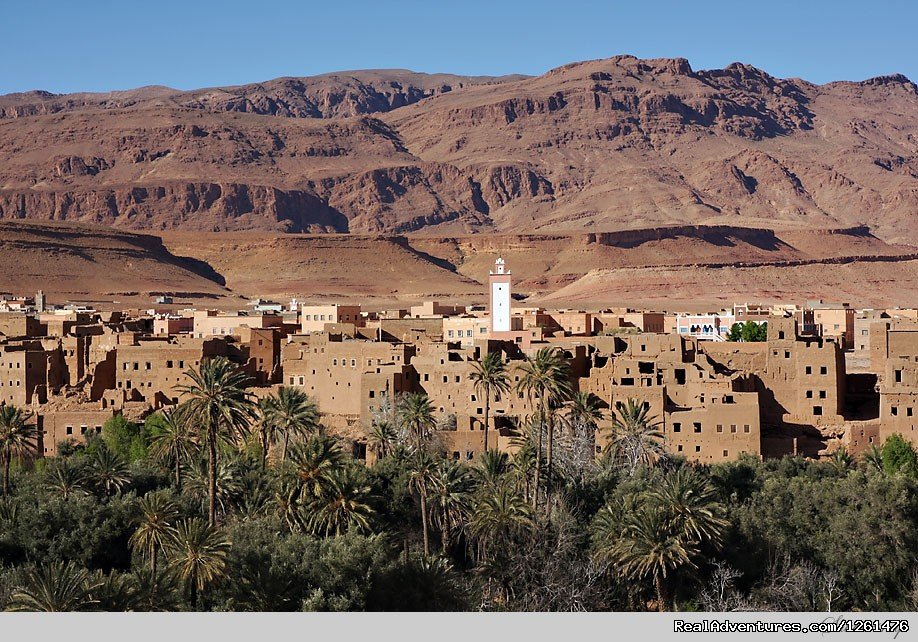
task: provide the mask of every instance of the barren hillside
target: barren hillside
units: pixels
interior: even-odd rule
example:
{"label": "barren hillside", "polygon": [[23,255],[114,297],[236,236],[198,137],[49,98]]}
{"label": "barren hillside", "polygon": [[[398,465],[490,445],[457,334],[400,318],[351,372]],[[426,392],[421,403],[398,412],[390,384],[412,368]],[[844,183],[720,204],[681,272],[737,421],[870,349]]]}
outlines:
{"label": "barren hillside", "polygon": [[85,221],[135,230],[233,230],[446,235],[493,232],[520,234],[653,228],[663,225],[727,225],[732,227],[821,229],[865,225],[886,241],[918,243],[918,88],[903,75],[817,86],[799,79],[778,79],[745,64],[695,71],[685,59],[644,60],[626,56],[562,66],[539,77],[468,78],[397,71],[353,72],[185,92],[156,87],[108,94],[51,95],[39,92],[0,97],[0,215],[4,217]]}

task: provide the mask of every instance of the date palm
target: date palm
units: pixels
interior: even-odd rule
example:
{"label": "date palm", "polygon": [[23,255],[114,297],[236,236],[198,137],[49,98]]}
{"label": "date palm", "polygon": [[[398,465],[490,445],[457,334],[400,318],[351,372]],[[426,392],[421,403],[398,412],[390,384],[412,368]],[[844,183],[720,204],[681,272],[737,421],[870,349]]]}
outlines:
{"label": "date palm", "polygon": [[408,473],[408,491],[419,498],[422,527],[424,551],[425,556],[430,556],[429,535],[429,525],[428,498],[429,493],[435,492],[438,480],[436,472],[438,463],[429,454],[419,451],[412,460]]}
{"label": "date palm", "polygon": [[247,376],[225,357],[203,359],[198,369],[189,369],[185,374],[191,383],[179,387],[180,392],[189,397],[186,403],[190,417],[198,426],[200,440],[207,449],[209,481],[208,523],[212,526],[216,523],[217,505],[217,474],[218,446],[222,443],[235,443],[248,432],[248,425],[254,414],[252,401],[245,389],[249,380]]}
{"label": "date palm", "polygon": [[[546,464],[550,472],[552,464],[555,410],[562,405],[571,393],[568,362],[559,348],[541,348],[520,367],[521,376],[516,389],[526,396],[530,403],[537,402],[540,425],[544,427],[547,434]],[[542,430],[539,430],[537,447],[536,472],[533,500],[534,505],[538,505],[539,484],[543,446]]]}
{"label": "date palm", "polygon": [[427,395],[420,393],[410,393],[403,396],[400,400],[397,411],[397,415],[400,423],[412,435],[417,449],[421,449],[424,443],[429,440],[436,425],[436,421],[433,414],[433,408]]}
{"label": "date palm", "polygon": [[347,464],[347,460],[337,440],[329,436],[319,435],[310,438],[303,444],[295,446],[291,451],[289,461],[289,466],[296,478],[298,489],[298,496],[300,501],[307,502],[322,494],[328,485],[335,472]]}
{"label": "date palm", "polygon": [[190,468],[184,484],[184,494],[194,499],[200,503],[202,512],[206,512],[211,502],[211,497],[214,497],[215,510],[218,515],[227,515],[233,502],[242,494],[243,488],[239,463],[236,459],[225,458],[218,461],[213,477],[215,495],[211,496],[211,471],[204,461],[195,462]]}
{"label": "date palm", "polygon": [[49,490],[58,494],[66,501],[74,494],[86,494],[86,482],[82,471],[73,463],[67,459],[57,459],[49,467],[45,483],[45,487]]}
{"label": "date palm", "polygon": [[144,556],[149,560],[151,573],[155,579],[159,554],[165,551],[169,542],[175,534],[175,525],[179,518],[181,512],[175,502],[161,492],[156,492],[145,495],[139,502],[140,515],[137,528],[130,538],[129,542],[133,550]]}
{"label": "date palm", "polygon": [[629,398],[626,403],[620,406],[614,413],[611,427],[607,434],[608,442],[606,449],[625,465],[629,475],[633,476],[641,464],[650,465],[661,459],[665,458],[664,435],[656,418],[649,416],[649,405]]}
{"label": "date palm", "polygon": [[151,437],[150,452],[152,457],[173,469],[176,489],[181,492],[182,482],[182,468],[197,455],[198,447],[194,432],[191,425],[192,418],[188,407],[184,404],[162,412],[162,421]]}
{"label": "date palm", "polygon": [[432,523],[440,531],[442,554],[447,555],[450,538],[463,528],[470,510],[471,499],[475,484],[474,475],[470,469],[456,461],[443,459],[438,462],[434,472],[434,483],[428,500],[430,504]]}
{"label": "date palm", "polygon": [[393,453],[398,443],[398,430],[392,423],[386,420],[374,421],[367,439],[367,445],[375,454],[378,459],[384,459]]}
{"label": "date palm", "polygon": [[506,364],[500,352],[489,352],[483,359],[475,362],[470,377],[474,384],[474,388],[484,401],[484,448],[486,453],[489,449],[489,430],[490,408],[492,396],[509,393],[510,387],[510,379]]}
{"label": "date palm", "polygon": [[620,532],[600,534],[600,540],[606,544],[599,546],[599,555],[613,561],[625,576],[636,582],[651,580],[656,592],[658,611],[665,611],[667,607],[667,593],[665,583],[668,576],[680,568],[696,568],[693,558],[699,553],[693,543],[688,543],[679,536],[673,527],[672,519],[661,506],[647,505],[625,516]]}
{"label": "date palm", "polygon": [[684,467],[666,475],[660,484],[655,485],[647,494],[647,500],[660,507],[668,518],[672,529],[680,539],[691,544],[700,544],[704,543],[719,547],[724,531],[729,524],[723,516],[724,509],[717,499],[717,492],[713,485],[702,475],[689,467]]}
{"label": "date palm", "polygon": [[471,534],[478,542],[480,556],[485,560],[495,547],[509,545],[515,535],[525,532],[533,526],[532,510],[529,504],[516,490],[507,480],[492,488],[483,489],[474,505],[468,525]]}
{"label": "date palm", "polygon": [[116,454],[103,447],[96,451],[90,460],[88,470],[88,478],[94,488],[104,496],[110,496],[121,492],[130,484],[131,480],[130,470],[125,462]]}
{"label": "date palm", "polygon": [[317,535],[330,536],[337,536],[349,531],[370,532],[376,515],[371,488],[366,478],[366,472],[354,464],[334,469],[318,496],[299,508],[299,522],[309,531]]}
{"label": "date palm", "polygon": [[281,386],[275,394],[265,398],[261,405],[262,412],[261,433],[263,456],[267,457],[268,448],[280,438],[283,442],[281,457],[282,461],[286,459],[291,436],[300,439],[320,431],[320,413],[314,401],[300,388]]}
{"label": "date palm", "polygon": [[192,609],[197,608],[199,594],[211,583],[225,577],[227,566],[226,561],[231,544],[222,531],[199,518],[188,518],[178,522],[167,546],[169,562],[179,578],[189,589]]}
{"label": "date palm", "polygon": [[38,446],[38,432],[35,424],[28,423],[32,416],[31,412],[23,410],[13,405],[2,405],[0,409],[0,455],[3,465],[3,494],[8,495],[10,491],[10,472],[12,457],[17,456],[23,457],[28,454],[37,454]]}
{"label": "date palm", "polygon": [[92,597],[92,591],[96,588],[89,572],[70,561],[55,561],[30,569],[25,575],[22,583],[11,593],[7,611],[66,612],[93,610],[97,602]]}
{"label": "date palm", "polygon": [[492,487],[496,486],[510,469],[510,460],[508,454],[497,450],[489,450],[480,457],[474,470],[478,478],[478,483],[484,487]]}

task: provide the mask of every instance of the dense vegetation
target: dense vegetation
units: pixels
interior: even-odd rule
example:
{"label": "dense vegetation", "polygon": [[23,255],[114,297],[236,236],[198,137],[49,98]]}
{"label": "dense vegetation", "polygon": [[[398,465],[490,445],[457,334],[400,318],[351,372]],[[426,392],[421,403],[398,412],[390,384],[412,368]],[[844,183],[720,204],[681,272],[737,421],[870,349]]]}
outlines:
{"label": "dense vegetation", "polygon": [[750,320],[743,323],[733,323],[727,337],[728,341],[741,342],[763,342],[767,340],[767,322],[758,323]]}
{"label": "dense vegetation", "polygon": [[[828,461],[740,459],[726,464],[699,467],[665,455],[658,426],[642,404],[627,403],[616,409],[608,446],[598,456],[592,434],[604,412],[595,398],[569,389],[564,359],[546,349],[528,361],[517,390],[531,398],[536,409],[513,456],[491,450],[474,462],[444,458],[435,436],[438,423],[425,395],[406,395],[381,410],[368,432],[371,467],[354,459],[344,442],[325,434],[315,404],[299,390],[284,388],[257,403],[244,392],[245,381],[224,361],[207,361],[193,375],[184,404],[136,425],[117,417],[106,424],[101,436],[65,446],[58,457],[32,460],[28,453],[35,436],[26,413],[7,406],[0,411],[0,461],[12,469],[0,503],[0,607],[10,610],[644,610],[656,609],[914,610],[918,605],[918,458],[908,441],[896,436],[856,461],[841,450]],[[475,381],[487,402],[512,390],[503,361],[490,356],[479,363]]]}

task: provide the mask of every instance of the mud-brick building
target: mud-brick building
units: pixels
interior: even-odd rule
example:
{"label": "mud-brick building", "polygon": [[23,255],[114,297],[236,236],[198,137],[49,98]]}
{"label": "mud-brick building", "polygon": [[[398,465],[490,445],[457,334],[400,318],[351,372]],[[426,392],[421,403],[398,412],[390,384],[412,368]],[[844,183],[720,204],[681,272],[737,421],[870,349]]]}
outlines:
{"label": "mud-brick building", "polygon": [[307,335],[295,335],[283,346],[281,358],[284,385],[300,387],[315,400],[323,414],[326,425],[342,428],[356,428],[369,420],[385,401],[399,394],[412,391],[414,385],[408,365],[415,352],[415,345],[361,340],[325,333],[314,333]]}
{"label": "mud-brick building", "polygon": [[[644,404],[664,435],[665,448],[672,454],[686,457],[689,461],[712,462],[735,459],[740,453],[761,454],[761,432],[758,396],[752,389],[751,380],[744,374],[717,367],[706,355],[699,351],[695,340],[673,335],[638,334],[615,337],[615,354],[596,353],[589,376],[580,380],[580,389],[596,395],[611,410],[617,410],[632,400]],[[605,445],[611,416],[600,423],[597,447]]]}

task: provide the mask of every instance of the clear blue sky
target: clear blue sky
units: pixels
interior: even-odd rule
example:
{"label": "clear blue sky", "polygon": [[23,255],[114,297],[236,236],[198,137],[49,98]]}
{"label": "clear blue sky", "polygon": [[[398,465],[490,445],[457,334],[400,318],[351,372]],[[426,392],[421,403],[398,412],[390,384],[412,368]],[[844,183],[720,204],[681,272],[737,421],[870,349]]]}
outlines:
{"label": "clear blue sky", "polygon": [[8,3],[0,13],[0,93],[38,89],[62,92],[121,89],[153,84],[187,88],[247,83],[282,76],[307,75],[346,69],[407,68],[419,71],[470,74],[539,73],[568,62],[628,53],[641,57],[687,57],[695,69],[721,67],[733,61],[748,62],[780,77],[800,77],[819,83],[840,79],[857,80],[898,71],[918,81],[918,1],[715,0],[545,1],[414,0],[236,1],[47,1]]}

